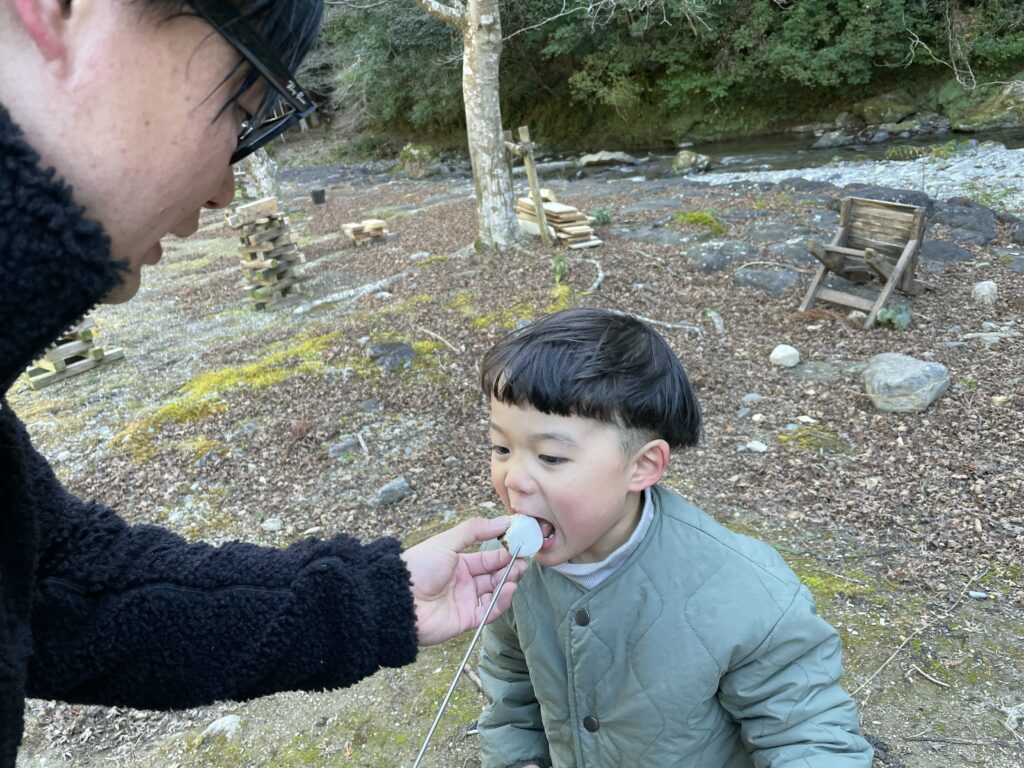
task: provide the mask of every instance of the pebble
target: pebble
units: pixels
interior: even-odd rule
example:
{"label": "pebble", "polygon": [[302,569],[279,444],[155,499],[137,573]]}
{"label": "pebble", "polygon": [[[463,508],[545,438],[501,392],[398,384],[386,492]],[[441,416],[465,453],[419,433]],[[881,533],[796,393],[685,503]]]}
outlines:
{"label": "pebble", "polygon": [[260,526],[264,531],[271,532],[278,532],[282,530],[283,526],[283,520],[279,517],[271,517],[264,521]]}
{"label": "pebble", "polygon": [[770,356],[770,362],[774,365],[787,368],[791,368],[800,363],[800,355],[799,351],[790,345],[780,344],[774,348]]}
{"label": "pebble", "polygon": [[976,305],[983,306],[991,306],[996,303],[998,296],[998,290],[996,282],[989,280],[976,283],[973,287],[972,292],[972,298]]}
{"label": "pebble", "polygon": [[222,736],[226,739],[232,739],[237,733],[241,724],[241,720],[240,716],[232,714],[220,718],[211,723],[201,734],[201,740]]}
{"label": "pebble", "polygon": [[746,450],[759,453],[765,453],[768,449],[767,445],[760,441],[754,440],[745,444],[743,447]]}
{"label": "pebble", "polygon": [[741,398],[741,402],[745,404],[749,404],[757,402],[763,399],[763,396],[757,393],[748,393]]}

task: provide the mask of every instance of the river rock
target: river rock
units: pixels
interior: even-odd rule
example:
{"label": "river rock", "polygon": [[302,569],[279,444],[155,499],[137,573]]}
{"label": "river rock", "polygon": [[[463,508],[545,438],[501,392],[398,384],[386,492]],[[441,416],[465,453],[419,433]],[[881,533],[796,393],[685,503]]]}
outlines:
{"label": "river rock", "polygon": [[1024,221],[1020,221],[1016,223],[1011,231],[1010,238],[1013,243],[1024,245]]}
{"label": "river rock", "polygon": [[774,365],[787,368],[791,368],[800,363],[800,355],[799,351],[790,345],[780,344],[775,347],[770,355],[770,362]]}
{"label": "river rock", "polygon": [[843,191],[858,197],[901,203],[925,208],[930,217],[935,201],[925,193],[916,190],[900,189],[874,185],[850,184],[845,187]]}
{"label": "river rock", "polygon": [[205,740],[220,737],[230,740],[236,736],[241,724],[241,719],[239,715],[232,714],[224,716],[214,721],[204,729],[199,740]]}
{"label": "river rock", "polygon": [[964,198],[955,198],[956,202],[949,200],[935,203],[929,218],[931,224],[940,224],[951,228],[951,235],[955,239],[981,245],[985,245],[995,239],[997,234],[996,215],[991,209]]}
{"label": "river rock", "polygon": [[734,272],[733,279],[737,285],[754,288],[776,296],[784,295],[795,287],[799,279],[799,274],[796,270],[786,267],[778,269],[770,269],[743,267]]}
{"label": "river rock", "polygon": [[799,177],[789,177],[778,181],[778,189],[793,192],[813,192],[825,190],[834,190],[836,186],[829,182],[820,180],[810,180]]}
{"label": "river rock", "polygon": [[370,505],[375,507],[380,506],[386,506],[394,504],[413,494],[414,491],[407,481],[403,476],[399,476],[380,488],[374,498],[370,501]]}
{"label": "river rock", "polygon": [[705,242],[690,248],[685,252],[685,258],[697,268],[706,273],[721,271],[731,264],[756,258],[759,250],[751,244],[740,241],[713,241]]}
{"label": "river rock", "polygon": [[584,155],[578,159],[577,164],[582,167],[601,165],[628,164],[635,165],[638,161],[632,156],[623,152],[602,151]]}
{"label": "river rock", "polygon": [[852,108],[853,113],[863,118],[866,123],[870,124],[893,123],[901,120],[917,111],[917,105],[912,96],[904,90],[899,90],[873,97],[860,102]]}
{"label": "river rock", "polygon": [[925,362],[906,355],[895,353],[883,353],[872,358],[862,375],[866,393],[878,410],[890,412],[921,412],[948,390],[950,383],[949,373],[945,366],[936,362]]}
{"label": "river rock", "polygon": [[815,266],[819,263],[815,257],[809,253],[807,244],[808,238],[801,236],[783,242],[773,243],[768,246],[768,252],[774,256],[799,266]]}
{"label": "river rock", "polygon": [[834,120],[834,124],[837,129],[850,132],[858,130],[864,127],[864,120],[860,117],[844,111],[837,114]]}
{"label": "river rock", "polygon": [[416,355],[415,350],[409,345],[403,342],[386,342],[370,344],[366,349],[366,354],[381,367],[390,372],[401,368],[409,368]]}
{"label": "river rock", "polygon": [[998,291],[997,284],[993,281],[987,280],[976,283],[972,289],[972,298],[976,305],[983,306],[992,306],[996,303],[998,296]]}
{"label": "river rock", "polygon": [[708,156],[685,149],[678,152],[672,164],[672,170],[676,173],[688,173],[701,172],[709,170],[711,166],[711,162]]}
{"label": "river rock", "polygon": [[993,129],[1024,127],[1024,71],[1014,76],[1009,83],[998,92],[987,99],[953,125],[954,129],[960,131],[977,131]]}
{"label": "river rock", "polygon": [[797,226],[783,222],[770,220],[756,222],[747,227],[745,231],[745,236],[756,242],[781,242],[811,234],[810,230],[805,227]]}
{"label": "river rock", "polygon": [[854,136],[845,132],[840,130],[826,132],[811,145],[811,149],[824,149],[837,148],[854,144],[856,140]]}
{"label": "river rock", "polygon": [[967,261],[974,258],[974,254],[960,246],[945,240],[926,240],[922,244],[919,256],[923,260],[942,264]]}

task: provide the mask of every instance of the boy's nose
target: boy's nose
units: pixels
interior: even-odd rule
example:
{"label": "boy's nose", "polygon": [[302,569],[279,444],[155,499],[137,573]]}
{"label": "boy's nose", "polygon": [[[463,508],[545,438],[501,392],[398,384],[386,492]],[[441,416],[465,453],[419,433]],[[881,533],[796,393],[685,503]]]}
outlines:
{"label": "boy's nose", "polygon": [[533,492],[535,485],[532,479],[528,473],[517,467],[514,467],[509,469],[505,476],[504,481],[505,486],[509,491],[525,495]]}

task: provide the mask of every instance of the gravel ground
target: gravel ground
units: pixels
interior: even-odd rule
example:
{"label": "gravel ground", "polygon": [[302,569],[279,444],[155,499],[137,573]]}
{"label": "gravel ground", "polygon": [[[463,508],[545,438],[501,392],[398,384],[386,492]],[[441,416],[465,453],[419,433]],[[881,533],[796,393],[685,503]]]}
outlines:
{"label": "gravel ground", "polygon": [[[612,225],[598,228],[605,245],[585,252],[543,250],[536,242],[497,258],[466,249],[475,232],[471,189],[466,179],[376,180],[331,185],[324,206],[311,205],[305,185],[319,176],[314,168],[285,193],[307,260],[303,298],[287,309],[258,314],[246,306],[232,232],[211,212],[196,238],[172,245],[136,300],[95,314],[101,344],[125,348],[126,360],[35,393],[20,386],[10,399],[71,490],[116,506],[130,521],[166,524],[191,539],[241,539],[274,546],[337,529],[367,538],[390,535],[409,541],[467,515],[497,512],[487,478],[485,407],[476,382],[479,357],[506,330],[550,309],[582,303],[634,312],[654,320],[686,365],[706,415],[705,437],[699,448],[675,457],[667,482],[728,524],[774,543],[813,590],[825,616],[841,630],[847,650],[847,685],[861,705],[866,730],[878,742],[878,766],[1019,765],[1024,758],[1014,707],[1024,702],[1020,674],[1024,630],[1022,414],[1024,370],[1017,336],[991,346],[964,336],[990,322],[1012,330],[1024,317],[1024,279],[1015,270],[1009,223],[987,247],[967,245],[968,260],[930,266],[934,290],[914,299],[911,328],[864,331],[825,305],[799,314],[800,286],[778,297],[735,284],[731,270],[705,274],[682,256],[684,248],[709,239],[704,226],[668,224],[676,212],[711,211],[724,228],[716,238],[743,240],[751,218],[764,218],[829,236],[833,225],[816,224],[840,195],[838,189],[806,194],[741,184],[710,186],[679,180],[550,182],[562,202],[611,212]],[[409,669],[381,673],[348,691],[280,696],[177,713],[147,713],[31,702],[20,766],[409,765],[466,639],[427,652]],[[874,354],[895,351],[943,363],[954,380],[949,392],[921,414],[880,413],[863,394],[858,371]],[[428,765],[474,766],[473,718],[482,698],[467,682],[435,743]],[[340,235],[341,224],[373,215],[386,218],[394,238],[357,247]],[[386,371],[366,355],[379,342],[408,342],[417,354],[408,368]],[[790,371],[769,365],[768,356],[778,342],[799,348],[803,363]],[[204,726],[227,713],[242,717],[235,737],[201,737]],[[984,278],[996,281],[1000,294],[995,307],[974,306],[970,287]],[[401,476],[411,493],[393,505],[371,504],[380,488]],[[764,242],[754,260],[809,273]],[[785,437],[809,418],[818,427],[794,442]],[[386,278],[386,288],[337,296]],[[565,278],[556,283],[555,254],[565,259]],[[765,444],[763,453],[742,449],[753,440]],[[661,242],[637,239],[652,232],[669,237]],[[745,414],[744,395],[761,395]]]}

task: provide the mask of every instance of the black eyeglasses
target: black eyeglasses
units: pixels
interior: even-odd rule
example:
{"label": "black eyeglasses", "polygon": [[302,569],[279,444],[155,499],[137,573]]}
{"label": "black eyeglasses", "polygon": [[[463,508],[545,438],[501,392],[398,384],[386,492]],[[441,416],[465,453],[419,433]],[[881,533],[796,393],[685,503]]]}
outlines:
{"label": "black eyeglasses", "polygon": [[191,4],[199,16],[209,23],[221,36],[225,38],[294,110],[282,116],[249,121],[245,125],[229,163],[235,164],[260,148],[315,110],[315,105],[298,83],[289,70],[233,5],[226,0],[200,0]]}

